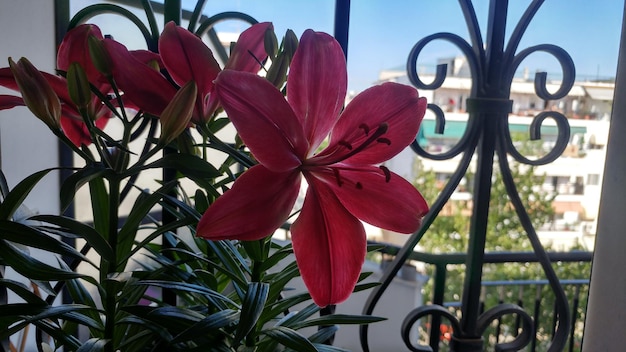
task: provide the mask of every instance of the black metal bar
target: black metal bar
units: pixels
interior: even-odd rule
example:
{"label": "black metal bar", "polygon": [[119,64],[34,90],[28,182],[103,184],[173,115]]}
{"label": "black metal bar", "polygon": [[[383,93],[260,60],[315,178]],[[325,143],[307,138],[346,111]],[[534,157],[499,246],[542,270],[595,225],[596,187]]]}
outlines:
{"label": "black metal bar", "polygon": [[[181,24],[182,18],[182,9],[181,0],[164,0],[164,24],[172,21],[179,25]],[[163,288],[162,291],[162,300],[167,304],[175,306],[177,302],[177,297],[175,291]],[[166,183],[176,180],[176,170],[171,168],[163,168],[163,182]],[[176,221],[176,216],[169,211],[164,207],[162,210],[162,221],[163,225],[166,225]],[[172,258],[172,252],[166,249],[175,247],[175,244],[170,242],[170,241],[165,235],[162,240],[162,247],[165,252],[165,257]],[[167,146],[163,151],[164,156],[178,153],[175,149]],[[168,195],[172,197],[178,197],[174,189]]]}
{"label": "black metal bar", "polygon": [[580,285],[576,285],[574,294],[572,302],[572,317],[570,329],[570,335],[569,350],[570,352],[574,351],[575,339],[575,330],[577,318],[577,311],[579,306],[580,292]]}
{"label": "black metal bar", "polygon": [[535,323],[534,332],[534,337],[531,342],[531,346],[530,348],[531,352],[533,352],[536,350],[536,346],[538,329],[538,325],[539,319],[541,312],[542,290],[542,285],[537,285],[536,292],[534,307],[533,319]]}
{"label": "black metal bar", "polygon": [[[445,285],[447,273],[447,264],[440,264],[435,266],[434,284],[433,295],[433,304],[439,305],[443,305],[445,293]],[[433,315],[431,319],[430,338],[430,345],[434,352],[438,352],[439,348],[440,336],[441,332],[440,325],[442,321],[441,316],[437,315]]]}
{"label": "black metal bar", "polygon": [[341,46],[343,51],[347,60],[348,49],[349,31],[350,9],[350,0],[336,0],[335,3],[334,33],[334,36]]}

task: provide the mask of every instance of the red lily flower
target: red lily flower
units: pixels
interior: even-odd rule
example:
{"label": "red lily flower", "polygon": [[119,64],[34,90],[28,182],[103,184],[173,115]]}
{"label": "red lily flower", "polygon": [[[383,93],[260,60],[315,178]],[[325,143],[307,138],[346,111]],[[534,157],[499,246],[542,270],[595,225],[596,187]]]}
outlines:
{"label": "red lily flower", "polygon": [[[303,279],[315,303],[321,306],[339,303],[348,298],[357,282],[366,253],[366,238],[361,220],[376,226],[403,233],[416,231],[428,207],[420,193],[408,182],[379,164],[396,155],[414,140],[426,108],[426,98],[420,98],[414,88],[394,83],[388,83],[370,88],[360,94],[342,111],[347,83],[345,60],[339,44],[329,35],[308,30],[304,33],[291,65],[287,85],[287,100],[271,83],[255,75],[226,69],[217,77],[216,86],[220,101],[243,140],[259,162],[235,181],[231,189],[218,198],[202,217],[197,228],[197,235],[209,239],[255,240],[268,236],[286,221],[295,202],[303,175],[309,186],[301,213],[291,227],[294,253]],[[330,133],[329,144],[323,151],[315,152]]]}
{"label": "red lily flower", "polygon": [[[193,118],[194,122],[208,121],[213,113],[217,110],[219,103],[214,91],[214,81],[221,70],[212,52],[201,39],[194,34],[170,21],[162,32],[159,42],[159,51],[164,65],[174,81],[180,86],[191,80],[198,83],[198,97],[196,101],[196,107]],[[267,55],[264,48],[264,38],[266,31],[273,28],[270,22],[256,24],[242,32],[224,68],[246,72],[257,73],[260,68],[259,63],[266,59]]]}
{"label": "red lily flower", "polygon": [[[212,52],[201,39],[191,32],[177,25],[173,22],[168,22],[159,39],[160,62],[167,70],[171,78],[180,87],[192,80],[197,84],[198,92],[192,121],[198,123],[207,121],[219,106],[214,91],[214,81],[221,70]],[[104,44],[114,64],[113,76],[117,84],[137,107],[155,116],[159,117],[176,92],[176,88],[162,74],[138,59],[139,55],[129,51],[121,44],[106,38]],[[272,24],[267,22],[253,25],[241,34],[225,68],[248,72],[257,72],[260,68],[257,60],[262,61],[266,59],[263,40],[266,31],[272,28]]]}
{"label": "red lily flower", "polygon": [[[60,70],[65,71],[72,62],[78,62],[86,71],[90,82],[102,92],[106,94],[110,91],[110,87],[93,66],[87,48],[87,39],[92,35],[102,39],[102,34],[96,25],[80,25],[68,32],[60,46],[57,55],[57,62]],[[77,108],[70,98],[65,78],[41,72],[59,98],[62,105],[61,126],[66,136],[77,146],[84,144],[88,146],[91,142],[90,135]],[[104,128],[112,112],[94,95],[92,99],[93,116],[95,117],[95,125],[99,128]],[[0,68],[0,85],[19,92],[17,84],[9,68]],[[0,109],[7,109],[19,105],[24,105],[21,97],[5,95],[0,97]]]}

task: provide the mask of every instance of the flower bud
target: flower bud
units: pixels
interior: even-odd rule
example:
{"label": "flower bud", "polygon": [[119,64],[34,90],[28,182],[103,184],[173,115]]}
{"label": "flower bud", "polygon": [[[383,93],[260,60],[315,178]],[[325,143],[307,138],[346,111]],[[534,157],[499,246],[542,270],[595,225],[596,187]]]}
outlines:
{"label": "flower bud", "polygon": [[91,102],[92,94],[86,72],[81,65],[75,62],[69,65],[66,75],[68,90],[72,102],[80,109],[84,109],[88,107]]}
{"label": "flower bud", "polygon": [[111,77],[113,69],[113,62],[102,40],[93,35],[88,37],[88,47],[91,59],[93,64],[97,70],[107,77]]}
{"label": "flower bud", "polygon": [[278,52],[278,42],[276,36],[274,32],[270,27],[265,31],[264,36],[264,46],[265,50],[269,57],[269,58],[273,60],[276,56]]}
{"label": "flower bud", "polygon": [[61,104],[57,95],[50,84],[41,72],[34,67],[27,58],[22,58],[16,63],[9,57],[9,63],[10,69],[21,92],[25,104],[31,111],[36,116],[52,129],[56,130],[60,130]]}
{"label": "flower bud", "polygon": [[292,30],[288,29],[283,40],[283,51],[288,55],[289,59],[293,58],[299,43],[298,38]]}
{"label": "flower bud", "polygon": [[174,140],[189,124],[193,113],[197,92],[197,86],[194,81],[190,81],[182,87],[175,95],[164,110],[160,117],[161,125],[161,135],[160,139],[167,144]]}
{"label": "flower bud", "polygon": [[275,86],[280,89],[283,85],[286,80],[287,71],[290,64],[290,60],[284,51],[281,51],[276,58],[272,61],[271,65],[268,70],[265,78]]}

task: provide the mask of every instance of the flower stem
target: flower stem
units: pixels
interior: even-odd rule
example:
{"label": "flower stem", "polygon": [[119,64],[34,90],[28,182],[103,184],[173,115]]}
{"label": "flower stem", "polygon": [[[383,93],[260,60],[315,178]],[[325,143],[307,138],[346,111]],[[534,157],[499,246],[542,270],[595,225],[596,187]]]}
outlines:
{"label": "flower stem", "polygon": [[117,304],[116,300],[117,294],[117,286],[114,280],[109,279],[117,270],[119,264],[117,252],[118,240],[118,220],[120,186],[120,181],[118,177],[112,177],[108,179],[109,183],[109,213],[108,240],[109,244],[112,249],[113,257],[112,261],[106,262],[103,258],[101,265],[106,268],[105,273],[107,277],[101,277],[101,284],[103,281],[106,294],[105,303],[104,301],[105,323],[104,338],[110,342],[106,345],[106,352],[115,352],[115,346],[114,336],[115,330],[115,321],[117,310]]}

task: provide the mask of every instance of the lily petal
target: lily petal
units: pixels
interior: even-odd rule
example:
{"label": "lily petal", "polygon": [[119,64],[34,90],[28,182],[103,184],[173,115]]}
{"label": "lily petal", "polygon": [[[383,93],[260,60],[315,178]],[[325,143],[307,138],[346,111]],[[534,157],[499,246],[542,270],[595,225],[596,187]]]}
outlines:
{"label": "lily petal", "polygon": [[304,129],[305,134],[310,146],[309,157],[326,137],[337,120],[343,107],[347,88],[347,75],[345,58],[339,43],[331,36],[325,33],[308,30],[303,34],[290,67],[287,85],[287,96],[290,104]]}
{"label": "lily petal", "polygon": [[265,51],[264,42],[265,32],[268,30],[273,30],[273,26],[271,22],[256,23],[241,33],[229,58],[224,69],[231,69],[244,72],[257,73],[261,68],[261,63],[268,57]]}
{"label": "lily petal", "polygon": [[93,36],[99,39],[103,39],[100,29],[96,25],[90,24],[82,24],[68,31],[59,47],[57,55],[57,65],[60,70],[67,71],[70,65],[74,62],[78,62],[84,69],[90,82],[94,84],[100,80],[102,76],[100,72],[95,67],[92,62],[89,50],[85,50],[88,48],[88,37]]}
{"label": "lily petal", "polygon": [[243,140],[259,162],[275,172],[292,170],[301,164],[301,159],[307,151],[307,143],[303,134],[302,128],[290,107],[279,90],[268,81],[254,74],[225,69],[218,77],[216,81],[216,89],[223,107]]}
{"label": "lily petal", "polygon": [[333,151],[337,148],[345,148],[340,144],[347,141],[352,147],[356,147],[364,143],[381,125],[386,124],[386,132],[382,135],[380,140],[369,144],[365,149],[347,159],[352,164],[377,164],[385,161],[396,155],[410,144],[416,137],[420,124],[425,112],[427,103],[425,98],[420,98],[416,89],[409,86],[393,83],[386,83],[368,89],[357,95],[347,106],[333,130],[328,148],[322,154]]}
{"label": "lily petal", "polygon": [[159,40],[159,51],[164,65],[176,83],[181,86],[192,80],[196,82],[200,98],[198,103],[202,104],[206,96],[211,90],[213,86],[213,82],[221,70],[210,49],[203,43],[201,39],[189,31],[177,25],[172,21],[166,24]]}
{"label": "lily petal", "polygon": [[411,233],[417,230],[421,224],[421,220],[428,210],[428,205],[417,189],[402,177],[388,170],[373,166],[364,166],[360,167],[343,168],[334,171],[315,172],[315,177],[322,179],[334,193],[344,207],[352,214],[358,218],[372,225],[401,233]]}
{"label": "lily petal", "polygon": [[165,108],[176,92],[176,90],[162,74],[149,66],[139,61],[129,52],[125,46],[111,39],[104,39],[105,46],[114,64],[113,76],[118,86],[123,90],[125,95],[137,106],[148,113],[159,116]]}
{"label": "lily petal", "polygon": [[10,109],[17,106],[25,106],[25,104],[22,98],[20,97],[8,95],[0,95],[0,110]]}
{"label": "lily petal", "polygon": [[347,211],[334,195],[331,190],[322,183],[313,179],[309,179],[310,183],[302,210],[296,221],[291,225],[292,241],[295,255],[302,278],[310,293],[314,302],[321,307],[345,301],[353,291],[362,268],[366,252],[366,236],[363,226],[359,220]]}
{"label": "lily petal", "polygon": [[287,220],[296,200],[301,182],[301,176],[298,172],[276,173],[269,170],[262,165],[256,165],[243,173],[235,182],[232,187],[215,201],[203,215],[197,227],[197,236],[213,240],[229,239],[248,240],[256,240],[270,235]]}

